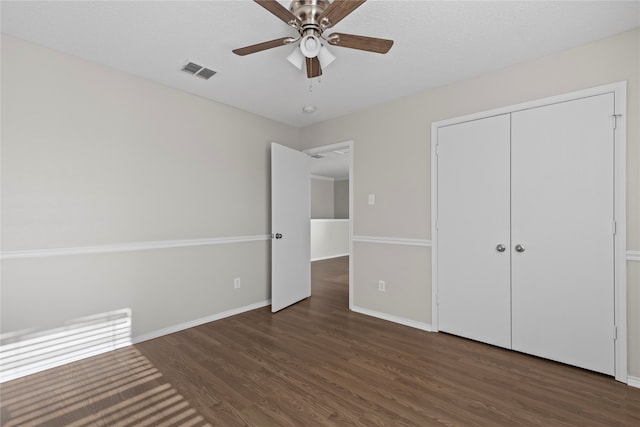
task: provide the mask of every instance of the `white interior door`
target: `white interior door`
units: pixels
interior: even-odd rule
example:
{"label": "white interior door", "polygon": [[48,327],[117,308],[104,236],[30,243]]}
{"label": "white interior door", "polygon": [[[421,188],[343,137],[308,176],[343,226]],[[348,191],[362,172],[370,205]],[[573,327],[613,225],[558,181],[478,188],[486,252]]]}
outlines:
{"label": "white interior door", "polygon": [[[613,94],[606,94],[512,113],[512,331],[513,349],[596,371],[614,375],[614,238],[613,233],[614,207],[614,153],[612,117],[614,110]],[[523,252],[515,251],[515,245],[523,245]]]}
{"label": "white interior door", "polygon": [[511,348],[510,311],[510,290],[509,167],[510,147],[509,114],[438,128],[437,165],[438,198],[437,203],[437,237],[438,323],[439,330],[504,347]]}
{"label": "white interior door", "polygon": [[272,142],[271,147],[271,182],[272,224],[272,283],[271,288],[272,312],[278,311],[311,295],[310,276],[310,165],[308,155]]}

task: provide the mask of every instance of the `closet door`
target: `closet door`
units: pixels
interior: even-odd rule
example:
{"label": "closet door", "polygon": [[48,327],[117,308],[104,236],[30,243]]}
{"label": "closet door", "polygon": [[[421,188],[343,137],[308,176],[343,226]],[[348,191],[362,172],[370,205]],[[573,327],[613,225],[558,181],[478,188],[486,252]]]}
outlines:
{"label": "closet door", "polygon": [[512,246],[512,349],[612,375],[614,371],[614,241],[613,235],[614,151],[612,117],[614,105],[613,94],[606,94],[512,113]]}
{"label": "closet door", "polygon": [[510,297],[509,180],[510,135],[509,126],[509,114],[438,128],[437,167],[438,196],[437,223],[438,324],[440,330],[446,332],[508,348],[511,344],[510,317]]}

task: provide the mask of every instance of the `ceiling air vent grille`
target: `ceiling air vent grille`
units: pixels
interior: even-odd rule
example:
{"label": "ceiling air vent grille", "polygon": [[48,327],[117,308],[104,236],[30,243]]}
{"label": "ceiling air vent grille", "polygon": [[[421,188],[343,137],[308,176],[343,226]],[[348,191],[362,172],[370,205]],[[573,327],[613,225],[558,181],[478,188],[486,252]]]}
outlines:
{"label": "ceiling air vent grille", "polygon": [[216,71],[213,70],[192,62],[188,62],[187,64],[182,67],[182,71],[199,77],[207,80],[216,74]]}

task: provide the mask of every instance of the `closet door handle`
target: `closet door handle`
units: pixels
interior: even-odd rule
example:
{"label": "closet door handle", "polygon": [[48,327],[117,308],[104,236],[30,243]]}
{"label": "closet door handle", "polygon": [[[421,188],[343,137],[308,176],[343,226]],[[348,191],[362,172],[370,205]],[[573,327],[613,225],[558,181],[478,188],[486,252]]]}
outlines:
{"label": "closet door handle", "polygon": [[525,251],[525,249],[524,245],[520,244],[517,244],[515,247],[516,252],[517,252],[521,253]]}
{"label": "closet door handle", "polygon": [[503,253],[506,249],[505,245],[501,244],[499,244],[496,246],[496,250],[501,253],[502,251]]}

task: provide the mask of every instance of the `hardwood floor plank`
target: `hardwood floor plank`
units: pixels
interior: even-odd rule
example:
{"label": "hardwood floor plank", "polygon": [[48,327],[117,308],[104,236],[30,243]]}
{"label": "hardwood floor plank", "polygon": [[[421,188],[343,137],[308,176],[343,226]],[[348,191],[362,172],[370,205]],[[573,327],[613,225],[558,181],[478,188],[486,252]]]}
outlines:
{"label": "hardwood floor plank", "polygon": [[49,427],[128,426],[202,427],[209,426],[510,426],[640,426],[640,392],[603,375],[441,333],[433,334],[348,311],[348,257],[312,263],[312,297],[273,315],[266,307],[200,326],[0,385],[2,426],[45,426]]}

